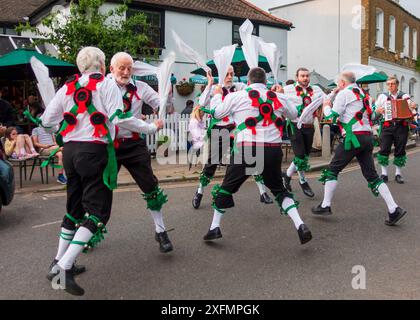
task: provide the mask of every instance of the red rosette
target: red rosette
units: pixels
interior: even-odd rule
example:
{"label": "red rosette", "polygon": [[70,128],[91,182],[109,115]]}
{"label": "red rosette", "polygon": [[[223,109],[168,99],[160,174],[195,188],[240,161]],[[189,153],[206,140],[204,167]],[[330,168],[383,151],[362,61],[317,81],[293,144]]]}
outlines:
{"label": "red rosette", "polygon": [[361,93],[359,88],[353,88],[352,91],[356,96],[358,101],[359,99],[360,101],[360,97]]}
{"label": "red rosette", "polygon": [[297,96],[301,96],[303,92],[303,88],[299,86],[296,86],[295,91],[296,89]]}
{"label": "red rosette", "polygon": [[87,90],[87,89],[83,87],[78,89],[77,89],[75,93],[73,98],[75,103],[78,107],[77,113],[79,114],[83,113],[87,111],[87,106],[91,105],[92,97],[91,91]]}
{"label": "red rosette", "polygon": [[356,113],[354,118],[362,125],[363,125],[363,120],[362,122],[363,117],[363,113],[360,111]]}
{"label": "red rosette", "polygon": [[229,122],[230,121],[229,116],[227,116],[223,118],[222,121],[225,122]]}
{"label": "red rosette", "polygon": [[130,99],[124,97],[123,99],[124,109],[124,113],[129,111],[131,110],[131,106],[132,104],[130,100]]}
{"label": "red rosette", "polygon": [[306,90],[308,94],[312,97],[314,92],[312,87],[308,87]]}
{"label": "red rosette", "polygon": [[282,136],[283,135],[284,125],[285,124],[283,119],[281,117],[277,117],[274,122],[274,124],[279,131],[280,131],[280,135]]}
{"label": "red rosette", "polygon": [[137,93],[137,87],[131,83],[129,83],[126,87],[127,92],[131,95],[130,96],[129,98],[131,103],[133,99],[133,95],[134,96],[139,100],[140,100],[140,98]]}
{"label": "red rosette", "polygon": [[267,98],[273,101],[275,111],[276,110],[277,110],[282,107],[283,107],[281,103],[278,98],[277,94],[275,92],[271,91],[267,91]]}
{"label": "red rosette", "polygon": [[309,96],[305,96],[303,99],[303,103],[304,107],[306,107],[312,103],[312,98]]}
{"label": "red rosette", "polygon": [[89,76],[89,80],[88,84],[85,88],[91,91],[95,91],[98,83],[104,80],[104,76],[102,74],[98,73],[94,73]]}
{"label": "red rosette", "polygon": [[386,121],[383,123],[383,127],[390,127],[391,126],[391,122],[390,121]]}
{"label": "red rosette", "polygon": [[248,94],[249,97],[252,101],[252,106],[255,107],[259,107],[260,103],[259,104],[260,93],[256,90],[250,90]]}
{"label": "red rosette", "polygon": [[103,113],[99,112],[93,112],[90,117],[90,121],[93,126],[94,126],[95,130],[93,134],[94,137],[99,138],[103,137],[104,136],[108,133],[107,129],[105,127],[106,117]]}
{"label": "red rosette", "polygon": [[266,102],[264,103],[262,103],[259,108],[260,110],[260,114],[264,117],[263,122],[263,124],[262,124],[264,127],[269,125],[273,123],[273,121],[271,118],[271,117],[273,113],[273,106]]}
{"label": "red rosette", "polygon": [[250,117],[246,119],[245,122],[246,127],[251,130],[253,135],[256,135],[256,127],[258,122],[256,118],[254,117]]}
{"label": "red rosette", "polygon": [[70,95],[74,93],[76,90],[76,83],[77,83],[79,79],[79,75],[77,74],[70,76],[65,83],[67,87],[66,95]]}
{"label": "red rosette", "polygon": [[67,127],[60,133],[64,138],[69,132],[73,131],[77,123],[77,119],[73,114],[69,112],[65,112],[63,115],[64,121],[68,122],[67,123]]}

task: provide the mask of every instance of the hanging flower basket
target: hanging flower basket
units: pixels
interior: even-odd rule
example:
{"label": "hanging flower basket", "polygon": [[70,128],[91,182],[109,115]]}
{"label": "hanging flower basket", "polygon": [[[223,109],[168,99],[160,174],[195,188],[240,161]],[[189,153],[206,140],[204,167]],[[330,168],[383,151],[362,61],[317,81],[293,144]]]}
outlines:
{"label": "hanging flower basket", "polygon": [[176,86],[176,89],[179,95],[183,96],[187,96],[191,94],[194,90],[194,84],[187,82],[185,78],[183,80],[179,82]]}

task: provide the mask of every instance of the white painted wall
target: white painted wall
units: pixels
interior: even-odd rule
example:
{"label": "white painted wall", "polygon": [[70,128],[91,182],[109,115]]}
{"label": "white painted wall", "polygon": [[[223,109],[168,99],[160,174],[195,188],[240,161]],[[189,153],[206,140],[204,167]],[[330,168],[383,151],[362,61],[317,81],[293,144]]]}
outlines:
{"label": "white painted wall", "polygon": [[312,1],[300,2],[292,5],[276,9],[270,13],[274,15],[293,22],[295,29],[288,33],[288,39],[287,43],[288,49],[288,77],[294,80],[295,72],[299,67],[304,66],[311,70],[315,69],[317,72],[330,79],[336,75],[344,64],[351,62],[360,62],[361,58],[361,31],[353,27],[356,16],[352,11],[355,6],[360,6],[362,0],[314,0]]}

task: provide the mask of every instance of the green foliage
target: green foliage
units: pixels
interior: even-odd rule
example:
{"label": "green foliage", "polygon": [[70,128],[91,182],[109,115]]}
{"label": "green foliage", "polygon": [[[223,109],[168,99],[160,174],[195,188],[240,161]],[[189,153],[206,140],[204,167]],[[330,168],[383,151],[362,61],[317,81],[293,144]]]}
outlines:
{"label": "green foliage", "polygon": [[126,13],[128,9],[128,0],[112,10],[105,12],[100,7],[104,4],[105,0],[82,0],[76,1],[72,0],[70,4],[70,14],[65,16],[60,12],[55,12],[50,14],[41,21],[42,28],[34,27],[28,24],[24,25],[20,24],[17,28],[18,32],[26,31],[30,31],[43,38],[36,41],[36,44],[41,43],[48,43],[54,45],[58,48],[59,58],[75,64],[78,51],[83,47],[88,46],[95,46],[101,49],[105,53],[107,60],[107,65],[115,52],[124,51],[135,57],[156,55],[157,51],[153,49],[146,51],[143,49],[150,47],[150,43],[149,39],[146,35],[150,29],[150,25],[146,22],[146,17],[142,12],[125,19]]}
{"label": "green foliage", "polygon": [[416,64],[416,71],[419,72],[420,72],[420,55],[417,59]]}

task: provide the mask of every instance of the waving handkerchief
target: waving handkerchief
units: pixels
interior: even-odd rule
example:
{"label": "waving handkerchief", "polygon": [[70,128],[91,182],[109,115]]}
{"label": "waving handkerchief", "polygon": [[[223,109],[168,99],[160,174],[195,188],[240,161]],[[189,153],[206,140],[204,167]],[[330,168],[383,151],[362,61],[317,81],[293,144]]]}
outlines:
{"label": "waving handkerchief", "polygon": [[206,64],[205,60],[193,49],[184,42],[178,35],[174,30],[172,30],[172,34],[176,44],[177,48],[181,54],[182,54],[187,58],[193,61],[206,72],[210,71],[211,70]]}
{"label": "waving handkerchief", "polygon": [[226,46],[218,50],[214,51],[214,60],[216,67],[218,71],[219,79],[219,84],[223,85],[228,69],[231,64],[235,51],[237,44],[233,44],[235,45]]}
{"label": "waving handkerchief", "polygon": [[166,105],[171,87],[171,83],[170,79],[172,71],[172,67],[175,61],[175,52],[170,52],[168,56],[161,64],[157,69],[158,86],[160,101],[159,117],[162,118],[166,113]]}
{"label": "waving handkerchief", "polygon": [[258,38],[258,39],[260,50],[267,59],[269,64],[272,71],[272,74],[276,84],[278,83],[278,76],[279,74],[282,55],[280,51],[275,43],[266,43],[262,38]]}
{"label": "waving handkerchief", "polygon": [[43,63],[33,56],[30,60],[30,64],[38,82],[37,85],[43,101],[45,106],[46,107],[51,101],[55,95],[55,90],[54,85],[52,81],[49,76],[49,71],[47,67]]}
{"label": "waving handkerchief", "polygon": [[250,69],[253,68],[258,67],[259,50],[258,37],[252,35],[253,30],[254,26],[248,18],[241,26],[239,29],[240,37],[243,44],[242,48],[245,58]]}
{"label": "waving handkerchief", "polygon": [[297,124],[298,129],[301,129],[303,123],[307,122],[312,120],[312,115],[319,107],[323,102],[323,97],[321,96],[316,97],[313,102],[306,107],[304,109],[301,115]]}

